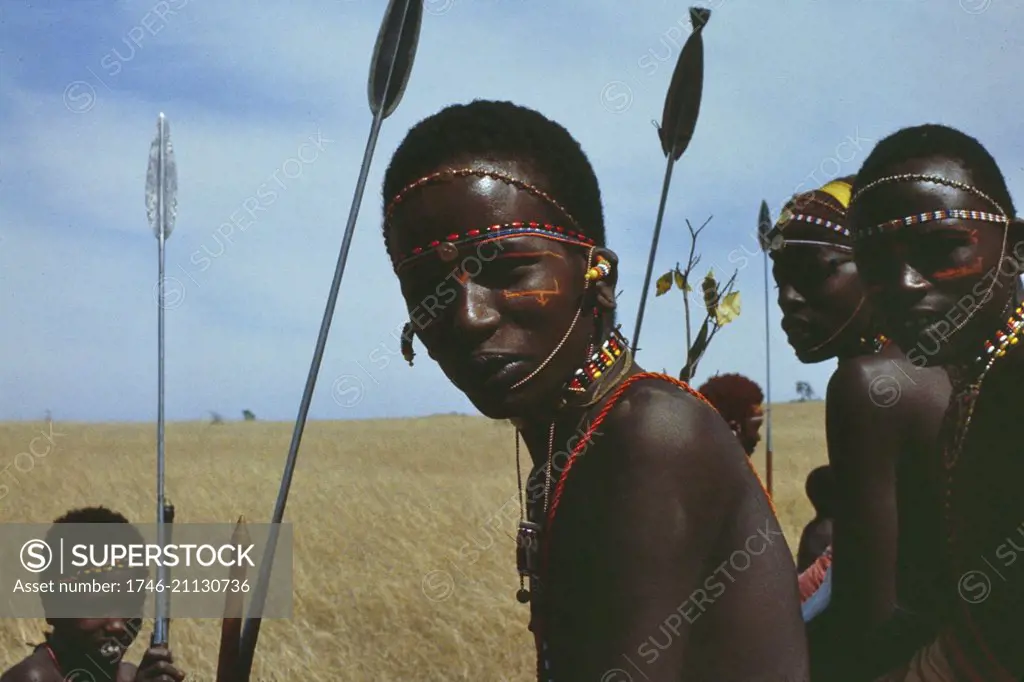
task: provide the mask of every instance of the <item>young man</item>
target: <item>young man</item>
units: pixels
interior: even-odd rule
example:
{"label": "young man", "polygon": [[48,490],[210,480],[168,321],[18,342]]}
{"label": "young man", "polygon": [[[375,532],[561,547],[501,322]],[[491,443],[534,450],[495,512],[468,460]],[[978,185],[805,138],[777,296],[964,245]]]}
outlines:
{"label": "young man", "polygon": [[477,101],[447,108],[414,126],[395,153],[384,180],[384,238],[412,320],[403,350],[412,362],[414,333],[447,376],[488,418],[512,420],[534,461],[518,546],[519,571],[531,584],[517,595],[531,606],[540,680],[566,682],[642,678],[651,682],[747,682],[758,679],[806,680],[808,671],[793,561],[765,493],[733,433],[697,393],[669,376],[646,373],[636,365],[614,323],[617,257],[607,246],[598,182],[582,149],[565,129],[534,111],[506,102]]}
{"label": "young man", "polygon": [[851,208],[851,226],[857,238],[856,260],[874,301],[894,337],[916,365],[945,367],[954,386],[938,449],[929,457],[916,460],[913,474],[917,487],[929,494],[914,501],[899,498],[900,508],[929,501],[900,531],[917,540],[907,549],[915,566],[931,568],[925,576],[910,575],[921,609],[943,628],[939,637],[887,676],[886,680],[918,679],[913,671],[929,668],[935,679],[1012,681],[1024,674],[1024,561],[1016,560],[1024,542],[1021,529],[1024,518],[1024,447],[1018,434],[1021,422],[1020,392],[1024,379],[1024,357],[1017,339],[1021,328],[1021,289],[1019,280],[1024,254],[1024,232],[998,164],[978,141],[947,126],[927,125],[904,129],[877,143],[858,175]]}
{"label": "young man", "polygon": [[821,466],[811,471],[807,478],[805,489],[807,496],[815,510],[815,517],[804,527],[798,547],[797,570],[802,572],[808,569],[828,550],[832,543],[835,494],[835,482],[832,470],[829,466]]}
{"label": "young man", "polygon": [[941,370],[915,368],[900,348],[881,334],[854,258],[847,213],[854,178],[846,177],[790,199],[768,237],[784,330],[801,363],[815,363],[838,357],[838,368],[829,381],[826,402],[826,426],[829,462],[837,484],[833,526],[834,562],[826,555],[818,565],[824,570],[803,575],[807,578],[831,570],[829,607],[808,629],[814,678],[834,682],[866,676],[874,663],[884,669],[886,661],[914,650],[932,633],[908,628],[898,636],[874,638],[870,634],[896,610],[925,609],[916,586],[935,580],[935,567],[907,559],[926,538],[908,531],[929,501],[928,493],[912,473],[913,463],[929,457],[937,446],[939,424],[949,397],[948,381]]}
{"label": "young man", "polygon": [[760,430],[764,420],[763,404],[764,396],[760,386],[748,378],[739,374],[725,374],[712,377],[700,387],[699,392],[718,410],[740,442],[747,455],[752,455],[761,439]]}
{"label": "young man", "polygon": [[[174,666],[171,652],[165,647],[152,647],[146,651],[139,667],[121,660],[141,629],[145,594],[107,594],[101,595],[44,595],[43,604],[45,612],[53,612],[52,599],[75,599],[80,608],[112,616],[74,619],[46,617],[52,629],[30,655],[0,676],[0,682],[182,682],[186,676]],[[144,541],[140,533],[121,514],[102,507],[75,509],[56,520],[44,540],[52,547],[58,546],[63,524],[112,524],[109,541],[140,545]],[[141,577],[137,568],[113,567],[103,575],[106,581]]]}

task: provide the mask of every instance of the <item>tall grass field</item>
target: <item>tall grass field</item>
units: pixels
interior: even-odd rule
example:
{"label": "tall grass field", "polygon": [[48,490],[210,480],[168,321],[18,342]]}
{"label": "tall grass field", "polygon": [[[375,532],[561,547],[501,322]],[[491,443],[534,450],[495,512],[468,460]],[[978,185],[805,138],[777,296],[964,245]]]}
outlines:
{"label": "tall grass field", "polygon": [[[420,419],[312,422],[306,428],[286,515],[294,530],[294,611],[292,620],[264,620],[252,681],[399,682],[470,680],[477,682],[529,682],[535,679],[533,639],[527,628],[528,608],[517,603],[514,540],[518,516],[513,430],[508,424],[469,416],[439,416]],[[80,424],[54,422],[0,424],[1,521],[47,523],[74,507],[101,505],[111,507],[138,523],[152,523],[155,515],[155,425]],[[166,428],[167,494],[176,507],[176,523],[232,523],[243,515],[251,523],[269,522],[292,432],[291,423],[240,422],[223,424],[171,423]],[[803,490],[807,472],[826,461],[823,402],[776,405],[773,409],[774,497],[786,537],[794,553],[803,526],[813,514]],[[171,628],[171,647],[181,668],[196,682],[214,682],[220,621],[174,619]],[[0,621],[0,663],[5,669],[27,654],[46,629],[44,621],[9,619]],[[54,444],[46,456],[19,456],[40,433],[50,433]],[[149,622],[127,657],[137,663],[151,635]],[[764,478],[764,445],[753,459]]]}

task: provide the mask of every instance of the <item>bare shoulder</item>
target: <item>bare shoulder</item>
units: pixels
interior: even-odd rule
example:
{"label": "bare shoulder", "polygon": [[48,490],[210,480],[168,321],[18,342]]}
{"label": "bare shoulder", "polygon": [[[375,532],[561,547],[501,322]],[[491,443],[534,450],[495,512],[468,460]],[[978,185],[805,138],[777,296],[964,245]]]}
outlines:
{"label": "bare shoulder", "polygon": [[949,384],[945,371],[940,368],[922,368],[917,366],[897,349],[891,348],[877,354],[860,356],[841,361],[829,382],[827,394],[828,409],[833,412],[840,408],[847,415],[870,411],[872,420],[887,421],[906,418],[916,412],[933,410],[937,405],[944,405],[948,396]]}
{"label": "bare shoulder", "polygon": [[739,500],[752,475],[741,446],[725,422],[712,407],[692,393],[669,381],[648,379],[633,385],[608,418],[607,431],[628,455],[627,464],[658,476],[668,476],[677,482],[677,489],[698,504],[714,499],[713,507],[728,507],[730,499]]}
{"label": "bare shoulder", "polygon": [[60,676],[55,674],[52,666],[47,659],[42,659],[34,654],[27,657],[0,675],[0,682],[61,682]]}

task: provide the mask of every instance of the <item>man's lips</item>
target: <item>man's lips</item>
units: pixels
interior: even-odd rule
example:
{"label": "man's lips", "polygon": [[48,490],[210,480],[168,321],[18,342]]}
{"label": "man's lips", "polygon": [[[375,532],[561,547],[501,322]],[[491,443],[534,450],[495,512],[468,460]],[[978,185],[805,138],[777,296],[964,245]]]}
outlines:
{"label": "man's lips", "polygon": [[467,365],[467,370],[459,383],[463,388],[471,390],[495,390],[503,388],[507,389],[527,376],[531,364],[528,359],[521,355],[509,353],[481,353],[473,356]]}

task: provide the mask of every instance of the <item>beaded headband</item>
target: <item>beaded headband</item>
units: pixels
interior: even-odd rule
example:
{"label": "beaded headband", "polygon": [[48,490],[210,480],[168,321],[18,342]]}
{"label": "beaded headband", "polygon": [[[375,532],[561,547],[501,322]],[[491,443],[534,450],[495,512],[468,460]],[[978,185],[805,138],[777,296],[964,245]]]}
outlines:
{"label": "beaded headband", "polygon": [[403,201],[408,193],[415,189],[429,185],[471,176],[500,180],[518,189],[525,191],[549,204],[565,216],[574,227],[579,229],[578,222],[567,209],[547,193],[533,185],[501,172],[469,168],[439,171],[423,177],[409,184],[399,191],[386,207],[385,212],[385,227],[390,221],[395,208]]}
{"label": "beaded headband", "polygon": [[851,205],[858,200],[868,191],[883,185],[904,182],[920,181],[947,186],[967,192],[984,200],[995,208],[996,213],[963,209],[948,209],[925,212],[885,221],[876,225],[858,230],[854,238],[857,241],[877,236],[883,233],[897,228],[952,218],[1005,224],[1008,228],[1011,219],[997,202],[979,189],[961,182],[934,175],[916,174],[900,174],[881,178],[869,183],[859,190],[853,197]]}
{"label": "beaded headband", "polygon": [[442,260],[449,261],[456,259],[458,245],[479,240],[491,240],[514,236],[539,236],[570,244],[594,246],[594,240],[586,236],[571,213],[548,193],[533,185],[501,172],[470,168],[463,169],[439,171],[423,177],[407,185],[398,192],[385,208],[384,238],[386,247],[390,251],[388,228],[396,208],[412,190],[430,185],[466,177],[478,177],[499,180],[539,198],[562,214],[573,229],[545,223],[520,221],[450,234],[443,240],[435,240],[424,246],[414,248],[408,253],[391,256],[396,273],[411,261],[435,249]]}
{"label": "beaded headband", "polygon": [[481,229],[473,229],[458,233],[453,233],[440,240],[435,239],[423,246],[416,247],[405,253],[392,256],[393,265],[396,273],[409,266],[413,262],[434,252],[442,261],[450,262],[458,258],[458,246],[474,242],[484,243],[514,236],[537,236],[568,244],[589,247],[594,246],[595,242],[580,231],[550,224],[531,221],[515,221],[509,223],[497,224]]}
{"label": "beaded headband", "polygon": [[[965,183],[930,174],[899,174],[880,178],[865,185],[852,197],[851,206],[867,192],[880,186],[902,182],[927,182],[947,186],[967,192],[984,200],[995,208],[996,213],[992,213],[962,209],[949,209],[926,212],[886,221],[858,231],[855,240],[860,241],[900,227],[951,218],[957,218],[1002,223],[1004,227],[1002,243],[999,259],[1001,264],[1006,251],[1010,224],[1012,220],[1000,204],[979,189]],[[945,336],[947,340],[954,334],[961,330],[974,316],[980,307],[975,306],[955,328]],[[982,300],[988,300],[996,286],[997,278],[993,277]]]}
{"label": "beaded headband", "polygon": [[[843,250],[852,250],[851,246],[840,243],[803,239],[785,239],[782,232],[791,222],[801,222],[822,227],[843,237],[848,239],[852,236],[845,226],[839,222],[809,214],[796,212],[788,208],[784,208],[775,226],[767,235],[767,247],[769,251],[779,251],[789,244],[821,246]],[[819,199],[810,194],[800,195],[789,202],[787,206],[794,204],[804,205],[809,204],[817,204],[845,219],[846,213],[845,208],[849,205],[852,188],[850,184],[844,181],[831,181],[818,190],[834,198],[844,208],[839,208],[828,202]]]}

